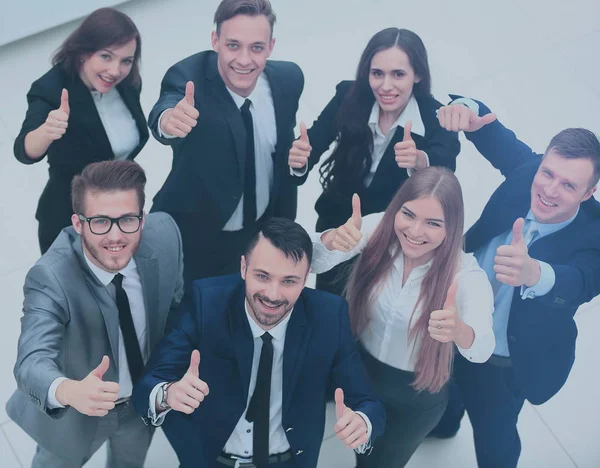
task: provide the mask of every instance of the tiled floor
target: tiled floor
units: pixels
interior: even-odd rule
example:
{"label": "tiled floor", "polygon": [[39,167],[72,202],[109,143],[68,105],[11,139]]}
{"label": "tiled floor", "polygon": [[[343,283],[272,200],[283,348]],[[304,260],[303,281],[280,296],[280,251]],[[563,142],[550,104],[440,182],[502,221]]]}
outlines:
{"label": "tiled floor", "polygon": [[[496,111],[501,119],[533,147],[542,152],[552,135],[564,127],[583,126],[600,133],[597,111],[600,107],[600,67],[598,59],[600,40],[600,3],[596,0],[505,0],[501,2],[470,0],[415,2],[384,0],[272,0],[279,19],[275,31],[277,42],[272,58],[296,61],[304,70],[306,84],[297,118],[310,124],[333,94],[336,82],[352,77],[359,56],[370,35],[387,26],[407,27],[419,33],[428,47],[435,96],[443,102],[448,92],[463,93],[483,100]],[[49,68],[49,56],[75,25],[69,24],[0,48],[0,179],[2,228],[0,232],[0,307],[4,318],[0,333],[0,467],[27,467],[34,453],[35,443],[7,418],[3,405],[15,387],[12,371],[19,329],[21,290],[24,276],[38,256],[36,225],[32,215],[47,176],[45,163],[25,167],[12,157],[12,144],[26,110],[25,95],[31,82]],[[569,468],[595,468],[600,466],[600,412],[597,332],[600,328],[599,302],[584,306],[576,316],[580,333],[576,363],[567,385],[554,399],[539,408],[526,404],[518,424],[524,446],[520,467]],[[142,106],[148,113],[158,95],[160,80],[169,65],[190,54],[209,47],[212,16],[218,0],[137,0],[124,4],[121,9],[132,16],[144,37]],[[473,222],[496,184],[502,180],[466,141],[457,168],[465,192],[468,224]],[[409,468],[428,467],[474,468],[475,462],[470,426],[466,419],[457,437],[448,441],[426,441],[411,460]],[[158,190],[170,167],[170,150],[151,140],[137,159],[148,171],[150,197]],[[313,206],[319,192],[316,170],[300,191],[298,220],[309,229],[315,225]],[[352,455],[341,447],[335,438],[325,440],[319,468],[352,468]],[[174,455],[161,432],[156,434],[146,466],[159,468],[177,466]],[[102,467],[105,456],[102,449],[87,466]]]}

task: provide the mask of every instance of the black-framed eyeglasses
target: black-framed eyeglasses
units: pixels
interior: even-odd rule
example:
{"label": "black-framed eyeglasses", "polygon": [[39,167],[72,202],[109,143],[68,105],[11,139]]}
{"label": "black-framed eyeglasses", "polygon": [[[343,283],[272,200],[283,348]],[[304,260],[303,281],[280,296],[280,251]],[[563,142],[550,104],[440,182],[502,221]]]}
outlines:
{"label": "black-framed eyeglasses", "polygon": [[102,235],[108,233],[112,228],[115,223],[123,233],[130,234],[137,232],[140,228],[143,215],[125,215],[118,218],[114,218],[103,216],[86,217],[80,214],[77,215],[82,222],[87,221],[92,233],[98,235]]}

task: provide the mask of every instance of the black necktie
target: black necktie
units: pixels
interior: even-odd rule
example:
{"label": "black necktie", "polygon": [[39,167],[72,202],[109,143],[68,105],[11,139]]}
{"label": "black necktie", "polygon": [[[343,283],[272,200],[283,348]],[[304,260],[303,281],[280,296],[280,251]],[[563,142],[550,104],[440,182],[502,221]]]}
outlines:
{"label": "black necktie", "polygon": [[241,109],[241,114],[246,131],[246,160],[244,180],[243,223],[244,227],[252,226],[255,223],[257,215],[256,198],[256,180],[255,157],[254,135],[253,128],[253,121],[250,109],[251,100],[246,99]]}
{"label": "black necktie", "polygon": [[269,453],[269,428],[270,406],[270,396],[273,354],[272,336],[266,331],[261,337],[263,341],[258,370],[256,384],[246,415],[246,419],[250,422],[254,422],[253,445],[253,463],[259,468],[267,468]]}
{"label": "black necktie", "polygon": [[131,313],[129,301],[126,293],[122,286],[123,276],[121,273],[115,275],[112,281],[116,289],[116,301],[119,313],[119,319],[120,327],[123,337],[127,360],[132,382],[134,385],[142,373],[144,365],[140,348]]}

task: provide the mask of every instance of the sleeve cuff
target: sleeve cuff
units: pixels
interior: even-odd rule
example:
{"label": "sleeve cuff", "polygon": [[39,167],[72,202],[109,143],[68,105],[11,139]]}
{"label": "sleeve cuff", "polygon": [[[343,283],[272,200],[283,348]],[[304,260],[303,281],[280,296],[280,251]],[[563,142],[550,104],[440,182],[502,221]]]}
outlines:
{"label": "sleeve cuff", "polygon": [[305,166],[299,169],[290,167],[290,174],[293,176],[300,177],[304,176],[307,173],[308,169],[308,164],[305,164]]}
{"label": "sleeve cuff", "polygon": [[164,110],[159,117],[158,122],[158,127],[157,125],[159,135],[160,137],[168,139],[174,139],[179,137],[172,135],[163,132],[161,128],[161,123],[163,116],[168,109]]}
{"label": "sleeve cuff", "polygon": [[64,406],[57,401],[56,397],[56,393],[58,386],[64,381],[68,379],[65,377],[59,377],[54,380],[50,386],[48,390],[47,399],[47,408],[52,409],[64,408]]}
{"label": "sleeve cuff", "polygon": [[362,412],[356,411],[355,413],[362,417],[365,422],[367,426],[367,431],[368,441],[355,449],[355,452],[359,454],[365,454],[371,447],[371,441],[372,425],[369,418]]}
{"label": "sleeve cuff", "polygon": [[547,263],[542,261],[536,260],[539,263],[541,272],[539,280],[534,286],[527,288],[525,286],[521,286],[521,297],[523,300],[528,299],[533,299],[537,297],[546,295],[554,287],[556,276],[553,268]]}
{"label": "sleeve cuff", "polygon": [[[419,169],[413,168],[407,168],[407,172],[409,177],[410,177]],[[430,161],[428,156],[426,152],[424,151],[421,152],[425,155],[426,161],[426,167],[430,167]]]}
{"label": "sleeve cuff", "polygon": [[474,112],[479,116],[479,104],[475,101],[472,99],[462,97],[464,98],[459,98],[452,101],[449,105],[463,105],[467,107]]}
{"label": "sleeve cuff", "polygon": [[155,408],[156,398],[159,388],[167,382],[161,382],[154,387],[150,394],[149,399],[148,418],[153,426],[159,426],[163,423],[166,416],[171,410],[171,409],[164,411],[157,415]]}
{"label": "sleeve cuff", "polygon": [[325,246],[321,240],[321,236],[334,229],[330,229],[320,233],[314,233],[310,235],[313,245],[313,256],[311,264],[311,269],[313,273],[318,274],[323,273],[330,270],[337,265],[355,256],[358,252],[358,245],[348,253],[336,250],[330,250]]}

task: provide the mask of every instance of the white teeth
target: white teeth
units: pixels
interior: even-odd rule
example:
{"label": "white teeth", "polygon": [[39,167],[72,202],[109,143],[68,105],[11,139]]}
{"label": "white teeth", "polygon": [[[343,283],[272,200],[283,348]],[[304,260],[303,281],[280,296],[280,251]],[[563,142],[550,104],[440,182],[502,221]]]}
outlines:
{"label": "white teeth", "polygon": [[544,199],[540,194],[539,197],[539,198],[543,205],[551,207],[556,207],[557,205],[550,202]]}
{"label": "white teeth", "polygon": [[426,242],[422,241],[417,241],[413,239],[412,239],[405,235],[405,237],[408,241],[410,243],[416,245],[422,245]]}
{"label": "white teeth", "polygon": [[101,76],[99,77],[104,81],[108,83],[112,83],[116,80],[114,79],[108,78]]}
{"label": "white teeth", "polygon": [[380,96],[382,100],[387,101],[391,101],[395,99],[397,97],[395,96]]}
{"label": "white teeth", "polygon": [[253,71],[251,70],[243,70],[235,68],[232,69],[238,74],[244,75],[248,75]]}
{"label": "white teeth", "polygon": [[118,252],[122,250],[124,248],[122,247],[107,247],[107,251],[108,250],[112,252]]}

